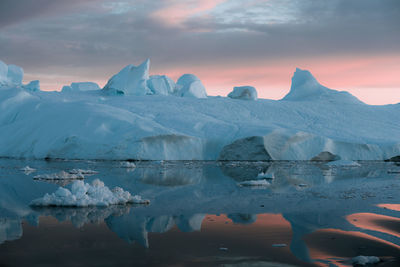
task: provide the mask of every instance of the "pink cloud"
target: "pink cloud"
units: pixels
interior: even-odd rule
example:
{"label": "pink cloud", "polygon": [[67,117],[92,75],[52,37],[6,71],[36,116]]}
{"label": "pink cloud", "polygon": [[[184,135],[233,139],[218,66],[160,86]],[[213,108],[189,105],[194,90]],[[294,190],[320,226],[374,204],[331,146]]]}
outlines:
{"label": "pink cloud", "polygon": [[181,27],[183,22],[189,18],[196,15],[202,15],[204,16],[207,11],[211,10],[219,4],[227,0],[166,0],[163,8],[157,10],[150,15],[152,18],[160,21],[166,25],[173,27]]}

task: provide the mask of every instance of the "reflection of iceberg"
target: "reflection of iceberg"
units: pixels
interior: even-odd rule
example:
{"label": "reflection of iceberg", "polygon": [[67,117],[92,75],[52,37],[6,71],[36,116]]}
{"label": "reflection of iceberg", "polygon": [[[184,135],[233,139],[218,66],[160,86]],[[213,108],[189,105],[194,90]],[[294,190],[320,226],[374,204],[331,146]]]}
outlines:
{"label": "reflection of iceberg", "polygon": [[195,184],[200,182],[202,178],[203,174],[202,169],[198,168],[190,168],[187,166],[178,167],[174,166],[161,166],[156,168],[144,168],[136,170],[138,176],[141,177],[141,182],[148,184],[164,186],[177,186]]}
{"label": "reflection of iceberg", "polygon": [[205,216],[205,214],[194,214],[190,215],[181,215],[174,218],[176,223],[176,224],[181,231],[186,232],[200,231],[201,229],[202,222]]}
{"label": "reflection of iceberg", "polygon": [[250,224],[254,223],[257,219],[257,215],[255,214],[247,214],[236,213],[232,214],[227,214],[227,217],[231,219],[233,223],[240,224]]}
{"label": "reflection of iceberg", "polygon": [[21,224],[21,220],[18,218],[9,218],[5,217],[7,218],[0,218],[0,244],[1,244],[6,241],[10,241],[18,239],[22,237],[22,233],[23,233]]}
{"label": "reflection of iceberg", "polygon": [[117,217],[112,216],[106,219],[106,222],[109,228],[124,240],[130,243],[134,243],[136,242],[145,247],[149,247],[148,234],[149,232],[162,233],[169,231],[175,224],[183,232],[200,231],[202,222],[205,216],[204,214],[183,215],[175,216],[162,215],[158,217],[152,217],[135,214],[135,211],[131,211],[130,213],[123,216]]}
{"label": "reflection of iceberg", "polygon": [[103,222],[107,218],[111,216],[121,216],[124,214],[129,213],[130,206],[126,206],[118,205],[119,206],[112,205],[114,206],[102,207],[88,207],[82,208],[60,207],[35,207],[33,210],[42,216],[51,216],[55,218],[61,222],[70,221],[74,226],[79,228],[84,226],[85,224],[94,223],[98,224]]}

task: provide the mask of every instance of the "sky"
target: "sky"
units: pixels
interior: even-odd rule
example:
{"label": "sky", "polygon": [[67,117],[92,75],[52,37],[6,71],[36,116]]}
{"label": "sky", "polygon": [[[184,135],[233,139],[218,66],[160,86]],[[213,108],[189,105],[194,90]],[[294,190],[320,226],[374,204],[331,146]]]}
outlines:
{"label": "sky", "polygon": [[201,79],[209,95],[227,95],[234,86],[249,85],[256,86],[260,98],[280,99],[290,90],[291,77],[296,67],[309,70],[324,85],[333,89],[349,91],[367,104],[387,104],[400,102],[400,0],[151,0],[111,1],[105,0],[0,0],[0,59],[6,63],[22,66],[25,72],[24,82],[39,78],[42,90],[60,90],[62,86],[72,82],[91,81],[104,85],[110,77],[128,64],[138,65],[147,58],[151,59],[150,74],[165,74],[176,80],[183,73],[194,73]]}

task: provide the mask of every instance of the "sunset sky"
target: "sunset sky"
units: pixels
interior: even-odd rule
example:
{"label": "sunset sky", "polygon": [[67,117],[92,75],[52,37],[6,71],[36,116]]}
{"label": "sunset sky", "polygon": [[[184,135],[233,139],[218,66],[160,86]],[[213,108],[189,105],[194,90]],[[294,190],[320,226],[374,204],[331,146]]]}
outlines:
{"label": "sunset sky", "polygon": [[209,95],[225,95],[231,91],[233,86],[252,85],[256,87],[261,98],[281,99],[290,89],[290,79],[296,67],[310,70],[321,83],[330,88],[349,91],[363,101],[370,104],[400,103],[400,0],[186,0],[137,0],[127,1],[91,0],[0,0],[0,61],[21,66],[25,69],[25,82],[39,78],[42,90],[60,90],[63,85],[81,81],[94,81],[103,86],[109,78],[127,64],[139,64],[147,58],[151,59],[151,74],[165,74],[174,79],[185,73],[194,73],[203,81]]}

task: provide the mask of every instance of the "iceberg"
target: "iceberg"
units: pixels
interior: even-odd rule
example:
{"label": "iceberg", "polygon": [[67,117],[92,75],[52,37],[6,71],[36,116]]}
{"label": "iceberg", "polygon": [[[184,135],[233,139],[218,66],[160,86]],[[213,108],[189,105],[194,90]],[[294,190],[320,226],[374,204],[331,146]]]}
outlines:
{"label": "iceberg", "polygon": [[206,90],[204,86],[198,77],[193,74],[183,74],[178,80],[176,85],[177,89],[176,94],[178,96],[184,97],[201,98],[207,98]]}
{"label": "iceberg", "polygon": [[131,203],[134,204],[148,204],[150,201],[142,199],[138,194],[133,196],[128,192],[119,187],[116,187],[111,190],[100,180],[96,179],[91,184],[85,183],[82,181],[75,181],[72,185],[70,190],[60,186],[54,193],[50,194],[46,193],[44,197],[33,200],[30,205],[33,206],[58,206],[77,207],[100,206],[105,206],[127,204]]}
{"label": "iceberg", "polygon": [[129,65],[124,68],[118,73],[111,78],[107,83],[103,89],[106,94],[117,95],[131,95],[140,96],[150,94],[150,90],[147,86],[147,81],[149,78],[149,72],[150,60],[148,59],[138,66]]}
{"label": "iceberg", "polygon": [[[367,105],[348,93],[327,88],[319,84],[309,71],[297,69],[293,76],[290,92],[281,100],[258,99],[254,101],[238,101],[228,97],[208,97],[200,80],[193,74],[184,74],[175,85],[167,76],[148,76],[149,60],[137,67],[130,65],[112,77],[103,90],[93,90],[84,94],[64,94],[24,89],[21,85],[10,86],[5,77],[4,64],[0,66],[0,76],[7,81],[0,91],[0,157],[44,159],[49,158],[74,159],[140,160],[236,160],[241,161],[312,160],[318,162],[326,162],[338,160],[396,160],[400,155],[400,104],[379,106]],[[125,97],[114,97],[119,91]]]}
{"label": "iceberg", "polygon": [[255,88],[251,86],[242,86],[238,87],[234,87],[233,91],[232,92],[228,94],[228,97],[235,99],[250,100],[257,100],[257,92]]}

